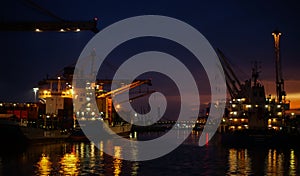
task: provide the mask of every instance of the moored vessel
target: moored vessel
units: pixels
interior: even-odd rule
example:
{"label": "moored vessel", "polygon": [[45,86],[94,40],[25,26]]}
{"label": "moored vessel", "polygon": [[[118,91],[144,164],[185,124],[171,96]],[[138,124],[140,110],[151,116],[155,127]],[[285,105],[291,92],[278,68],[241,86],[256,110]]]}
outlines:
{"label": "moored vessel", "polygon": [[225,68],[226,82],[231,97],[228,101],[226,111],[221,123],[219,130],[222,136],[222,143],[232,145],[236,144],[255,145],[257,144],[262,145],[277,145],[296,144],[297,139],[300,139],[300,133],[296,117],[292,114],[288,114],[288,110],[290,109],[290,101],[286,100],[286,93],[284,89],[284,81],[282,77],[281,68],[279,49],[279,36],[282,34],[278,31],[274,31],[273,34],[275,41],[275,55],[276,75],[276,79],[275,83],[276,87],[276,96],[266,95],[264,85],[259,80],[259,76],[258,63],[255,61],[252,69],[252,77],[243,83],[240,82],[230,66],[224,54],[219,49],[218,52]]}
{"label": "moored vessel", "polygon": [[[124,80],[118,80],[120,86],[110,91],[110,85],[112,84],[112,80],[95,80],[95,82],[87,81],[77,83],[73,77],[75,67],[72,66],[64,68],[64,72],[59,76],[52,78],[48,78],[40,82],[37,88],[40,102],[41,111],[39,116],[43,119],[49,120],[49,122],[44,122],[53,130],[52,121],[57,126],[62,126],[59,128],[72,134],[67,138],[70,140],[88,140],[81,125],[91,124],[89,125],[98,124],[97,122],[102,122],[110,129],[109,132],[117,134],[121,136],[129,136],[132,126],[129,122],[124,121],[118,114],[117,111],[125,111],[122,108],[122,102],[116,105],[113,104],[112,97],[139,86],[144,85],[151,85],[150,80],[135,80],[131,83]],[[143,96],[149,94],[149,92],[143,92],[139,91],[139,93],[136,97],[132,97],[129,101],[133,101],[135,99]],[[95,104],[90,103],[95,100]],[[77,85],[75,90],[75,84]]]}

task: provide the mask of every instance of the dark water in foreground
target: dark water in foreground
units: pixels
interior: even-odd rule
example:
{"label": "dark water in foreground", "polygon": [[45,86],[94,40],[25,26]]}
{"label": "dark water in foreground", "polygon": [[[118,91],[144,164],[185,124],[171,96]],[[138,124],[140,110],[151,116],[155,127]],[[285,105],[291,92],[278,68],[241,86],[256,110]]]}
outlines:
{"label": "dark water in foreground", "polygon": [[[18,176],[25,175],[112,175],[116,176],[121,175],[214,175],[300,175],[300,149],[287,147],[281,148],[262,147],[258,146],[249,148],[245,147],[241,148],[224,147],[215,141],[203,147],[197,146],[196,142],[199,137],[199,133],[193,133],[180,147],[163,157],[154,160],[139,162],[121,160],[110,156],[98,150],[93,144],[80,142],[72,143],[67,142],[55,144],[35,144],[21,150],[9,149],[1,150],[0,157],[0,175],[14,175]],[[118,147],[114,147],[114,151],[116,156],[122,155],[122,148]],[[141,136],[148,137],[158,135],[154,133],[148,133]],[[1,145],[9,145],[9,143],[1,143]],[[22,146],[17,147],[22,149]]]}

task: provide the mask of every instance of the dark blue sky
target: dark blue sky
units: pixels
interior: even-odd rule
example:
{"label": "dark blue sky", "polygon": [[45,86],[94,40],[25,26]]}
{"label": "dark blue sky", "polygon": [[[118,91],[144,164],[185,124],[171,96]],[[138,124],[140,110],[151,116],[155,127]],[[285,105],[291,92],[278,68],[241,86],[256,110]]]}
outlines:
{"label": "dark blue sky", "polygon": [[[183,1],[175,0],[162,2],[158,1],[101,1],[97,0],[91,1],[61,1],[57,0],[45,1],[33,1],[37,3],[63,19],[72,21],[81,20],[92,20],[95,16],[99,18],[98,29],[102,29],[115,22],[132,16],[153,14],[169,16],[184,21],[199,30],[209,41],[214,48],[220,48],[231,61],[242,80],[247,79],[250,74],[252,61],[256,60],[261,61],[262,71],[261,78],[267,82],[275,80],[273,39],[271,33],[277,27],[283,34],[281,38],[281,47],[284,78],[294,82],[290,89],[293,93],[300,92],[299,76],[300,56],[300,7],[298,1],[262,1],[258,0],[250,1]],[[84,31],[79,33],[70,33],[48,32],[41,33],[29,32],[0,32],[1,59],[0,70],[0,101],[32,101],[34,96],[32,90],[38,81],[44,79],[46,74],[54,75],[62,69],[76,61],[83,48],[94,35],[92,31]],[[56,20],[42,13],[28,4],[25,0],[12,0],[1,4],[0,21],[54,21]]]}

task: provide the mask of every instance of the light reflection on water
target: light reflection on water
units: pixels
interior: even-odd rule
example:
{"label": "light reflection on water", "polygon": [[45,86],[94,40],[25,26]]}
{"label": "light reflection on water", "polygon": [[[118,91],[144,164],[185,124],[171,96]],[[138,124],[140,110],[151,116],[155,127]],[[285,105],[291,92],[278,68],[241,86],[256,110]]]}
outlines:
{"label": "light reflection on water", "polygon": [[37,174],[40,175],[45,176],[50,175],[52,164],[49,157],[47,156],[44,155],[46,154],[42,154],[42,155],[36,166],[38,167],[38,171]]}
{"label": "light reflection on water", "polygon": [[[299,163],[300,153],[298,149],[286,148],[282,149],[254,147],[256,148],[229,148],[220,146],[216,141],[202,147],[197,146],[197,140],[200,134],[195,131],[189,139],[185,141],[183,145],[171,153],[163,157],[153,160],[142,162],[133,162],[120,159],[125,151],[119,145],[114,145],[112,141],[106,146],[102,141],[96,144],[79,142],[74,143],[43,144],[30,146],[26,150],[14,155],[0,155],[0,175],[112,175],[116,176],[127,175],[224,175],[300,175],[300,169]],[[102,152],[105,147],[110,147],[115,157],[112,157]],[[133,150],[132,154],[137,156],[138,152]],[[158,135],[146,133],[145,136],[149,135],[153,136]]]}
{"label": "light reflection on water", "polygon": [[115,146],[114,149],[114,158],[113,162],[114,170],[114,174],[115,176],[119,176],[121,172],[122,164],[122,160],[118,158],[121,158],[121,147],[119,146]]}
{"label": "light reflection on water", "polygon": [[290,152],[290,157],[289,164],[290,162],[289,171],[289,175],[296,175],[296,159],[295,154],[293,149],[291,149]]}
{"label": "light reflection on water", "polygon": [[251,158],[249,157],[248,150],[246,149],[229,149],[228,164],[229,168],[228,171],[228,175],[250,175],[252,170],[251,169]]}
{"label": "light reflection on water", "polygon": [[62,158],[60,162],[58,163],[61,165],[59,173],[63,174],[64,175],[78,175],[79,171],[78,169],[79,161],[78,156],[77,158],[76,154],[72,153],[66,153]]}

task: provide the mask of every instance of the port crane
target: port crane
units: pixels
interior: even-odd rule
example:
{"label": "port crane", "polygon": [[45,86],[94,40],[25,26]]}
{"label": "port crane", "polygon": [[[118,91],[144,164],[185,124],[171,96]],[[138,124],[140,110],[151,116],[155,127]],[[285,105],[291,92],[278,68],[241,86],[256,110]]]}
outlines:
{"label": "port crane", "polygon": [[146,84],[151,85],[151,81],[149,80],[137,80],[133,82],[133,83],[125,85],[117,89],[115,89],[106,93],[98,95],[97,98],[104,98],[108,96],[113,96],[124,92],[130,89],[132,89],[141,85]]}
{"label": "port crane", "polygon": [[220,59],[225,74],[226,84],[228,91],[232,99],[237,98],[238,98],[239,94],[241,90],[242,85],[240,81],[234,72],[229,63],[227,58],[223,52],[218,48],[216,49]]}
{"label": "port crane", "polygon": [[94,31],[92,32],[96,33],[100,30],[97,29],[97,23],[98,19],[94,18],[93,20],[89,21],[78,21],[48,22],[0,22],[0,31],[27,31],[44,32],[48,31],[63,32],[78,32],[86,30]]}
{"label": "port crane", "polygon": [[0,21],[0,31],[27,31],[44,32],[48,31],[61,32],[76,32],[85,31],[83,30],[91,31],[95,33],[100,32],[97,28],[98,18],[95,17],[94,19],[87,21],[69,21],[61,18],[57,16],[48,10],[31,0],[25,0],[25,2],[37,10],[54,19],[56,20],[54,21],[38,21],[40,22],[24,21],[13,22],[11,21],[7,22],[3,21]]}
{"label": "port crane", "polygon": [[276,89],[277,101],[280,103],[282,103],[282,101],[285,101],[286,92],[284,90],[284,81],[282,75],[281,63],[280,46],[280,40],[281,32],[278,30],[274,30],[272,33],[272,34],[274,38],[275,57],[276,77]]}
{"label": "port crane", "polygon": [[217,49],[217,52],[221,61],[221,63],[223,67],[224,72],[226,81],[226,85],[231,98],[232,99],[238,99],[245,98],[250,100],[252,96],[251,95],[250,91],[250,87],[254,86],[255,87],[260,87],[260,85],[258,79],[260,71],[258,69],[258,63],[256,60],[253,64],[252,72],[252,76],[251,79],[244,81],[246,82],[241,83],[234,71],[229,63],[228,59],[223,52],[219,49]]}
{"label": "port crane", "polygon": [[148,89],[146,93],[141,93],[140,95],[133,97],[128,100],[123,100],[125,101],[120,102],[119,101],[117,105],[114,105],[115,108],[113,108],[112,101],[112,96],[115,96],[124,93],[124,92],[132,89],[142,85],[144,84],[151,85],[151,80],[147,80],[134,80],[133,82],[116,89],[112,90],[108,92],[97,95],[96,94],[96,99],[99,111],[106,112],[104,115],[105,116],[104,118],[110,121],[108,122],[111,123],[113,118],[112,115],[114,110],[119,109],[121,104],[125,102],[132,101],[135,99],[143,97],[152,93],[156,91],[149,91]]}

